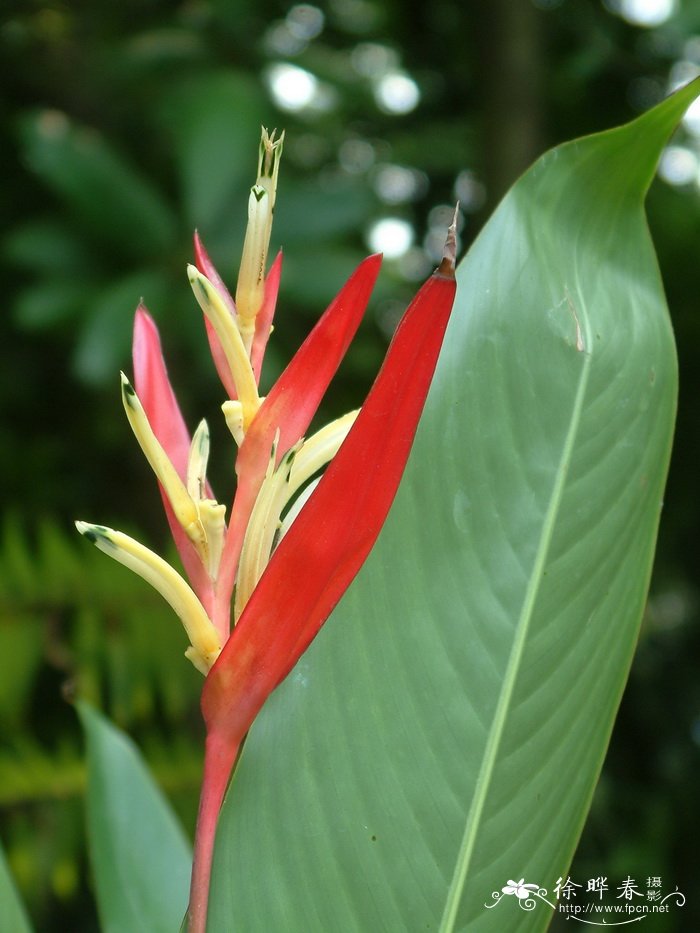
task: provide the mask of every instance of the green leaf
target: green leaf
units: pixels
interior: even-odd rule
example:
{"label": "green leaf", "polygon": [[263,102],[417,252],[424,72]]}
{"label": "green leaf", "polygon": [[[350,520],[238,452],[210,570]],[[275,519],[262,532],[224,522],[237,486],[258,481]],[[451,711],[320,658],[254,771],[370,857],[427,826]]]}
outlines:
{"label": "green leaf", "polygon": [[0,933],[31,933],[32,929],[25,909],[19,897],[8,867],[2,847],[0,847]]}
{"label": "green leaf", "polygon": [[247,204],[247,189],[255,183],[261,116],[266,109],[260,87],[244,74],[232,70],[201,75],[178,82],[166,97],[162,110],[162,118],[171,136],[181,178],[187,219],[192,225],[202,227],[205,232],[230,213],[235,197]]}
{"label": "green leaf", "polygon": [[91,384],[103,383],[114,376],[129,355],[133,316],[140,299],[147,295],[149,304],[153,307],[166,305],[167,283],[163,275],[150,270],[139,270],[107,284],[99,293],[93,294],[90,309],[90,314],[77,342],[72,363],[74,372],[84,381]]}
{"label": "green leaf", "polygon": [[507,195],[460,268],[457,305],[404,483],[375,550],[324,631],[265,707],[248,738],[224,809],[215,850],[209,931],[247,931],[404,930],[534,931],[546,928],[552,911],[541,902],[529,913],[511,896],[493,906],[492,895],[514,878],[551,888],[566,873],[591,800],[633,653],[646,596],[671,442],[678,381],[673,339],[642,202],[662,146],[698,89],[697,83],[627,126],[562,146],[541,158]]}
{"label": "green leaf", "polygon": [[348,179],[334,187],[322,187],[315,183],[301,183],[282,189],[275,206],[274,239],[287,249],[292,245],[301,251],[311,241],[325,242],[330,239],[349,233],[355,234],[359,226],[365,222],[376,201],[367,186],[354,179]]}
{"label": "green leaf", "polygon": [[143,258],[144,253],[152,254],[171,248],[175,232],[174,219],[167,203],[149,181],[123,158],[98,131],[76,125],[63,113],[56,111],[43,111],[32,117],[25,119],[21,127],[21,140],[28,165],[67,205],[70,211],[81,220],[102,245],[114,247],[118,255]]}
{"label": "green leaf", "polygon": [[53,219],[42,219],[29,221],[11,230],[2,242],[2,252],[10,261],[30,271],[63,277],[69,275],[85,277],[85,245],[75,233],[65,224]]}
{"label": "green leaf", "polygon": [[11,728],[21,734],[26,731],[26,720],[37,672],[42,660],[43,639],[45,634],[45,624],[28,611],[2,605],[2,617],[0,621],[0,727],[6,742]]}
{"label": "green leaf", "polygon": [[14,318],[20,326],[26,329],[37,330],[75,318],[84,308],[90,292],[88,283],[77,279],[69,279],[51,278],[26,287],[19,294],[14,304],[13,312]]}
{"label": "green leaf", "polygon": [[132,742],[89,705],[80,702],[77,707],[87,738],[88,782],[87,809],[89,843],[103,933],[147,930],[151,933],[172,933],[178,929],[187,906],[191,860],[190,848],[169,805],[156,785]]}

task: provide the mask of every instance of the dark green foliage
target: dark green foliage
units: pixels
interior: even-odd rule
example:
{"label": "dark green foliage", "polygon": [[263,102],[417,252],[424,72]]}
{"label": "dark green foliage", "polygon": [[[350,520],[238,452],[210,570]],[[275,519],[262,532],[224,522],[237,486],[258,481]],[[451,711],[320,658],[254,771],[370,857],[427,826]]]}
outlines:
{"label": "dark green foliage", "polygon": [[77,534],[44,521],[32,536],[15,520],[5,520],[0,537],[0,730],[4,738],[0,750],[0,806],[2,813],[2,837],[10,863],[39,930],[64,930],[70,917],[70,929],[91,929],[92,898],[87,887],[82,795],[85,777],[83,740],[70,701],[74,695],[91,701],[136,737],[162,787],[171,796],[188,830],[192,831],[200,776],[201,742],[197,708],[201,677],[182,657],[187,642],[177,617],[145,583],[89,546]]}

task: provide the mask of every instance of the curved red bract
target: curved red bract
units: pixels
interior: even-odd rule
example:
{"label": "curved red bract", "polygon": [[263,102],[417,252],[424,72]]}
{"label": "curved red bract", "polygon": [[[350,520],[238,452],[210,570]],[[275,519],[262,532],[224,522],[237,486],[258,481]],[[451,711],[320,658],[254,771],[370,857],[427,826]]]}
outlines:
{"label": "curved red bract", "polygon": [[241,740],[268,695],[295,664],[355,576],[375,542],[396,493],[407,460],[441,346],[455,294],[454,279],[436,274],[424,285],[408,309],[394,337],[383,366],[352,429],[302,511],[276,549],[220,657],[206,679],[202,697],[202,707],[208,731],[222,732],[235,744]]}

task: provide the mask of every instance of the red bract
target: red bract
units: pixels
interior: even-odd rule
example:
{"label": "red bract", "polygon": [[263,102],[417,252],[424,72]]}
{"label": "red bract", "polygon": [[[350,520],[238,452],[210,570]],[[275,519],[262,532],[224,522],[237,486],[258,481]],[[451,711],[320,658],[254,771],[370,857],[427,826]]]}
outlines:
{"label": "red bract", "polygon": [[190,912],[191,931],[204,932],[215,825],[225,788],[241,742],[268,695],[288,673],[318,631],[364,562],[380,531],[399,484],[431,380],[454,299],[455,283],[449,269],[436,273],[419,292],[400,323],[383,366],[352,429],[294,524],[279,544],[220,657],[206,679],[202,697],[202,708],[207,730],[204,781],[198,823]]}

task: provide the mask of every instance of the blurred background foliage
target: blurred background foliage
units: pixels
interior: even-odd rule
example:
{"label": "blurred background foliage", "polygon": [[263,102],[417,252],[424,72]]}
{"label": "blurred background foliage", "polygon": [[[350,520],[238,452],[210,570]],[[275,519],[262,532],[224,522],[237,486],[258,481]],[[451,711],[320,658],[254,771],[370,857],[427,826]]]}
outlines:
{"label": "blurred background foliage", "polygon": [[[197,226],[222,274],[234,286],[260,124],[287,129],[273,245],[284,248],[283,288],[264,381],[269,384],[357,261],[371,249],[385,251],[384,271],[362,331],[323,414],[338,414],[363,398],[400,312],[437,260],[454,199],[461,199],[461,246],[466,248],[509,184],[543,150],[559,141],[624,122],[700,71],[700,2],[696,0],[434,0],[430,3],[358,0],[296,4],[263,0],[70,0],[3,2],[0,25],[0,259],[6,296],[0,322],[0,475],[5,492],[0,519],[0,828],[8,860],[41,931],[96,931],[82,828],[83,746],[68,700],[77,690],[135,736],[191,833],[199,774],[198,675],[180,658],[185,645],[177,623],[146,585],[78,539],[70,525],[77,516],[133,531],[157,548],[167,548],[158,497],[120,409],[116,375],[128,369],[132,311],[142,296],[161,326],[170,371],[190,425],[205,414],[213,429],[215,488],[231,489],[232,446],[217,410],[221,396],[183,266],[191,258],[190,231]],[[682,383],[678,431],[650,603],[637,656],[601,782],[571,875],[573,880],[662,876],[665,889],[695,890],[700,712],[697,559],[698,511],[698,266],[691,258],[700,233],[700,107],[692,109],[664,157],[647,205],[678,340]],[[655,931],[699,929],[700,916],[692,902],[658,923]]]}

